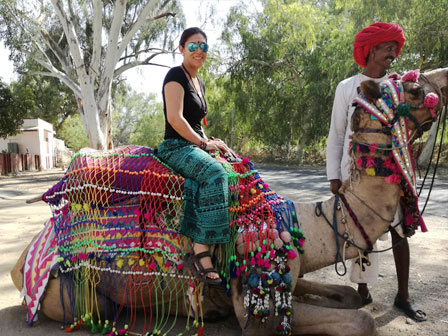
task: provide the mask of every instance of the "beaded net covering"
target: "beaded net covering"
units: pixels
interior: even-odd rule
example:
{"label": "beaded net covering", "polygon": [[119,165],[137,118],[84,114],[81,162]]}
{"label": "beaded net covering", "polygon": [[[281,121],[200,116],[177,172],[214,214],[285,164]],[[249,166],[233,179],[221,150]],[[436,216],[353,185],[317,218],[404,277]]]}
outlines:
{"label": "beaded net covering", "polygon": [[[183,255],[191,249],[191,240],[178,234],[183,206],[183,189],[184,179],[160,161],[150,147],[128,146],[109,152],[85,150],[75,155],[63,179],[44,194],[43,198],[52,208],[54,230],[57,242],[58,266],[61,279],[61,293],[66,292],[68,299],[62,301],[72,314],[65,331],[73,331],[82,327],[108,335],[125,335],[135,327],[137,308],[143,309],[145,318],[142,335],[169,335],[176,322],[176,316],[182,314],[190,316],[183,333],[203,334],[201,298],[202,284],[191,276],[190,272],[183,264]],[[274,193],[261,179],[249,160],[245,159],[230,163],[215,155],[227,171],[229,179],[229,223],[231,235],[230,243],[216,248],[214,264],[219,269],[223,284],[230,295],[230,279],[240,276],[247,291],[245,302],[250,317],[265,319],[270,314],[266,309],[270,299],[275,299],[275,314],[279,319],[277,333],[290,334],[291,302],[289,266],[285,262],[296,257],[292,244],[301,252],[304,239],[299,227],[293,204]],[[174,316],[174,320],[168,320],[169,315]]]}

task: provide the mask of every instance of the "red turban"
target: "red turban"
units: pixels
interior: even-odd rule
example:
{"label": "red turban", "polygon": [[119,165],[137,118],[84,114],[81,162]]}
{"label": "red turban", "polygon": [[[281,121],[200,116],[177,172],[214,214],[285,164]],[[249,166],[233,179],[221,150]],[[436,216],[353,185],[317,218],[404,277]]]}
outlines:
{"label": "red turban", "polygon": [[360,66],[364,68],[367,66],[366,59],[371,48],[381,43],[390,41],[394,41],[398,42],[397,57],[400,52],[406,40],[402,29],[398,24],[392,24],[381,22],[371,24],[371,25],[365,28],[355,36],[353,54],[355,62]]}

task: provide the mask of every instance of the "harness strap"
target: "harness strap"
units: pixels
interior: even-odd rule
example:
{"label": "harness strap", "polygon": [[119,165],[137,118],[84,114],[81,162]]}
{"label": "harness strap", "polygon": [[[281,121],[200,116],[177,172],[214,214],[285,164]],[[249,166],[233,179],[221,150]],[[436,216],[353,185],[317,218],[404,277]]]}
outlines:
{"label": "harness strap", "polygon": [[[329,225],[332,229],[335,237],[336,248],[335,263],[335,269],[336,273],[340,276],[344,276],[347,272],[347,268],[345,264],[345,256],[341,257],[340,244],[338,236],[341,236],[338,231],[337,214],[339,203],[339,195],[336,194],[333,209],[333,223],[330,222],[322,210],[322,202],[317,202],[315,209],[315,215],[318,217],[323,216],[325,220]],[[339,272],[338,265],[339,262],[341,262],[343,267],[343,273]],[[345,237],[340,237],[343,238]]]}
{"label": "harness strap", "polygon": [[367,246],[367,251],[369,252],[373,250],[373,245],[370,239],[359,221],[356,215],[351,208],[348,203],[344,195],[342,194],[341,193],[340,197],[351,217],[353,221],[358,228],[360,230],[361,234],[366,242]]}

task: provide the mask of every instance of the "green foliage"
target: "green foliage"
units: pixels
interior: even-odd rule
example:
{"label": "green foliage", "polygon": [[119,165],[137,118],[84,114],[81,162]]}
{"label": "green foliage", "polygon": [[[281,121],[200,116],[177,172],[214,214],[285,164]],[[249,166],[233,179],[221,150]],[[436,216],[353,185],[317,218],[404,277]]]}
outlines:
{"label": "green foliage", "polygon": [[23,124],[23,120],[29,110],[33,107],[33,103],[25,97],[23,99],[15,93],[11,87],[4,83],[0,81],[0,138],[5,138],[9,136],[17,134],[21,125]]}
{"label": "green foliage", "polygon": [[76,114],[69,117],[62,123],[60,129],[57,133],[57,137],[65,141],[65,145],[69,148],[76,152],[85,147],[89,145],[87,137],[80,115]]}
{"label": "green foliage", "polygon": [[115,96],[112,113],[113,127],[113,140],[115,146],[131,144],[143,145],[151,147],[156,147],[163,140],[164,130],[164,123],[163,108],[161,103],[156,101],[156,94],[151,94],[147,95],[143,93],[137,93],[128,87],[122,87]]}
{"label": "green foliage", "polygon": [[[222,57],[215,55],[217,65],[210,65],[207,70],[207,97],[210,113],[210,129],[214,135],[224,138],[233,135],[238,150],[250,149],[255,153],[257,148],[274,158],[296,161],[306,160],[309,156],[323,155],[329,127],[334,94],[337,84],[342,80],[362,70],[353,62],[352,45],[356,33],[373,22],[383,21],[397,23],[403,27],[407,38],[406,44],[392,71],[402,72],[406,70],[420,67],[424,70],[447,66],[448,53],[446,41],[448,28],[448,3],[444,0],[375,0],[367,2],[359,0],[263,0],[264,11],[254,13],[245,1],[233,8],[228,16],[222,39],[226,47]],[[232,128],[232,115],[235,124]]]}

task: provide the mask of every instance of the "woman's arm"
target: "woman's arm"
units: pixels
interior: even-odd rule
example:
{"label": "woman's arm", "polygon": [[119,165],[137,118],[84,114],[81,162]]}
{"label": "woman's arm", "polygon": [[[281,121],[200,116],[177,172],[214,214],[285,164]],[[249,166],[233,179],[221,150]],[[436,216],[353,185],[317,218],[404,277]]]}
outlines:
{"label": "woman's arm", "polygon": [[[185,139],[199,146],[203,139],[191,127],[187,121],[183,116],[183,111],[184,89],[179,83],[172,81],[165,84],[164,89],[168,123],[172,126],[175,131]],[[224,153],[226,152],[230,152],[230,150],[223,141],[219,139],[209,140],[204,135],[204,139],[207,143],[206,150],[212,151],[213,150],[218,150]]]}
{"label": "woman's arm", "polygon": [[176,82],[172,81],[165,84],[164,89],[166,107],[167,115],[167,121],[175,131],[185,139],[199,146],[202,140],[199,134],[196,133],[191,127],[187,121],[183,116],[183,110],[184,90],[182,86]]}

